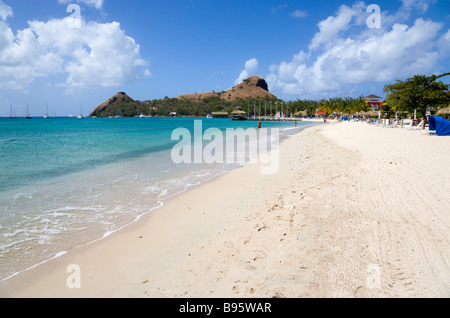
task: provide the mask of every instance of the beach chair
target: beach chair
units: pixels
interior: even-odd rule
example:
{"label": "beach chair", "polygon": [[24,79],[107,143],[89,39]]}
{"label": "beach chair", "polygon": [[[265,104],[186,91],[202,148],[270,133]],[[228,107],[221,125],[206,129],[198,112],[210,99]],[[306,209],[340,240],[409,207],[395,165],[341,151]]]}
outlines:
{"label": "beach chair", "polygon": [[382,126],[385,128],[392,128],[399,127],[399,121],[398,120],[394,121],[392,124],[384,125]]}
{"label": "beach chair", "polygon": [[[415,121],[413,120],[407,127],[407,129],[411,130],[416,129],[417,126],[414,125]],[[424,123],[421,122],[417,125],[420,125]]]}
{"label": "beach chair", "polygon": [[412,121],[407,125],[402,128],[411,129],[414,125],[413,126],[414,122],[414,121]]}
{"label": "beach chair", "polygon": [[415,130],[419,130],[425,128],[423,127],[424,125],[424,120],[422,120],[417,126],[413,126],[412,129]]}
{"label": "beach chair", "polygon": [[394,122],[394,124],[388,128],[397,128],[401,127],[401,120],[396,120],[398,121]]}

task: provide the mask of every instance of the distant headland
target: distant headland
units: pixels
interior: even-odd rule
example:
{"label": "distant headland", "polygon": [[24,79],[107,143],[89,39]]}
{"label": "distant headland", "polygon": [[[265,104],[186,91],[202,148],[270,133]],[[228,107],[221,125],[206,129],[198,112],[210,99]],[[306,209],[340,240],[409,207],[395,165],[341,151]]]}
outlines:
{"label": "distant headland", "polygon": [[205,116],[210,113],[223,111],[227,112],[231,112],[238,107],[242,107],[255,101],[270,101],[274,102],[278,100],[276,96],[270,93],[267,82],[261,76],[250,76],[241,83],[225,91],[188,94],[172,98],[166,97],[162,99],[142,101],[138,101],[133,99],[124,92],[119,92],[98,106],[91,112],[90,117],[125,117],[148,116],[169,116],[175,113],[180,116]]}
{"label": "distant headland", "polygon": [[262,77],[256,76],[251,76],[243,81],[243,82],[226,91],[216,92],[199,93],[184,95],[182,95],[176,98],[181,99],[197,100],[212,97],[219,96],[221,99],[231,101],[239,99],[247,99],[249,98],[254,99],[258,98],[267,99],[276,99],[276,96],[269,92],[268,85],[266,81]]}

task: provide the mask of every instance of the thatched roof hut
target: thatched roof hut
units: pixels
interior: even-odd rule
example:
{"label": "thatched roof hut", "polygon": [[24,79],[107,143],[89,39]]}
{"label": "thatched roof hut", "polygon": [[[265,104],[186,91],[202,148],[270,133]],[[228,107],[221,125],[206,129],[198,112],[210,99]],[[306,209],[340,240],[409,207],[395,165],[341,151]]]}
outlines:
{"label": "thatched roof hut", "polygon": [[227,118],[229,116],[228,112],[212,112],[211,114],[213,118]]}
{"label": "thatched roof hut", "polygon": [[450,114],[450,107],[448,107],[440,109],[437,113],[437,115],[446,115]]}
{"label": "thatched roof hut", "polygon": [[439,110],[436,114],[436,115],[441,116],[448,119],[450,116],[450,107],[445,107],[447,108],[443,108]]}
{"label": "thatched roof hut", "polygon": [[378,116],[379,114],[379,112],[377,111],[370,111],[366,112],[366,115],[369,116]]}
{"label": "thatched roof hut", "polygon": [[232,112],[231,113],[230,117],[233,119],[244,119],[246,118],[246,114],[248,114],[244,111],[239,110],[235,110]]}

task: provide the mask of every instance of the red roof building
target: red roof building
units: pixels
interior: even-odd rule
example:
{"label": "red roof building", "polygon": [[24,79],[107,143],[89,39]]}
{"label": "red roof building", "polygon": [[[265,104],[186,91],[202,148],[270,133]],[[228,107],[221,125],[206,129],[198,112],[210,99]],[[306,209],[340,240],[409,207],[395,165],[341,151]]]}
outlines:
{"label": "red roof building", "polygon": [[366,105],[371,107],[373,111],[378,111],[382,105],[383,104],[382,97],[377,96],[373,94],[372,94],[365,97],[366,103]]}

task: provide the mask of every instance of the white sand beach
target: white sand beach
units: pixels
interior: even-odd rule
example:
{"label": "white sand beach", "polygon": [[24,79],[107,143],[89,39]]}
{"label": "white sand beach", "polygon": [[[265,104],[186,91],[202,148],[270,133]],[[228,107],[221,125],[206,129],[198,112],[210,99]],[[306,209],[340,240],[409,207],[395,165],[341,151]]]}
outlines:
{"label": "white sand beach", "polygon": [[[424,131],[413,131],[402,128],[382,128],[363,123],[345,122],[315,126],[291,137],[280,146],[280,171],[274,175],[261,175],[258,164],[250,164],[172,198],[162,207],[145,216],[141,220],[101,241],[76,249],[56,259],[0,283],[0,297],[393,297],[450,297],[450,194],[450,138],[424,135]],[[66,268],[72,264],[79,265],[81,288],[68,289],[66,282],[70,274]]]}

